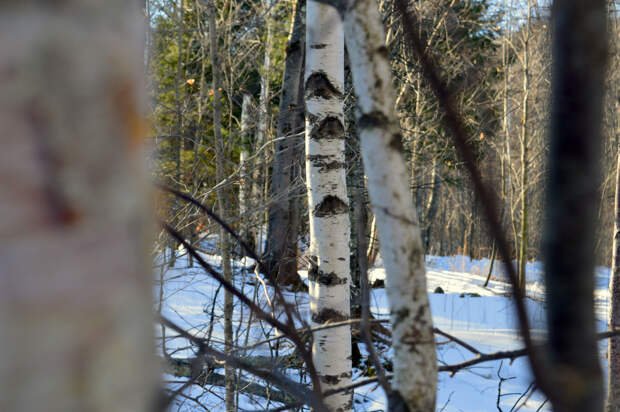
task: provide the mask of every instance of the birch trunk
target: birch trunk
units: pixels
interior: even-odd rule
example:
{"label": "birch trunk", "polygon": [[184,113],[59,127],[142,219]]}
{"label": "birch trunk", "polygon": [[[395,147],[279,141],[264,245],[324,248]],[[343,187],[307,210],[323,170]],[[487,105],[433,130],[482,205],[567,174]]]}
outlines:
{"label": "birch trunk", "polygon": [[271,189],[272,193],[271,197],[272,203],[269,209],[267,248],[267,264],[277,276],[279,282],[283,284],[300,284],[300,280],[297,274],[297,243],[299,227],[295,223],[293,216],[295,210],[292,189],[294,171],[296,147],[302,143],[302,139],[298,135],[303,129],[303,121],[300,122],[299,112],[304,110],[303,106],[298,106],[305,44],[304,33],[304,12],[305,0],[299,0],[296,5],[290,36],[287,46],[287,51],[280,103],[277,135],[278,139],[275,146]]}
{"label": "birch trunk", "polygon": [[[216,182],[221,182],[226,178],[225,161],[225,147],[222,134],[222,126],[221,119],[222,115],[221,98],[221,80],[219,51],[217,46],[218,34],[217,29],[215,0],[211,0],[207,5],[211,61],[212,65],[213,109],[213,129],[216,154]],[[233,346],[233,330],[232,326],[233,306],[233,298],[231,292],[225,291],[224,314],[224,337],[226,353],[231,353]],[[230,257],[230,245],[227,232],[221,227],[220,232],[220,247],[222,262],[222,274],[227,281],[232,282],[232,275]],[[235,412],[234,392],[235,370],[227,364],[225,368],[225,412]],[[226,207],[228,203],[228,193],[225,187],[221,187],[217,190],[219,215],[225,223],[228,217]]]}
{"label": "birch trunk", "polygon": [[[252,189],[252,198],[256,205],[262,204],[261,199],[265,199],[264,192],[265,187],[264,185],[267,172],[266,165],[266,149],[261,148],[266,141],[268,126],[269,105],[270,95],[269,75],[271,68],[271,61],[270,56],[273,39],[272,27],[273,25],[271,11],[273,6],[272,0],[266,0],[265,7],[267,9],[266,20],[266,28],[265,51],[260,83],[261,87],[258,108],[258,114],[255,146],[256,150],[261,150],[261,154],[255,158],[255,165],[253,170]],[[257,224],[259,225],[254,229],[258,251],[262,252],[262,232],[264,221],[264,213],[260,213]]]}
{"label": "birch trunk", "polygon": [[250,123],[251,113],[250,115],[252,97],[247,93],[243,95],[241,119],[241,131],[242,141],[239,164],[240,168],[239,206],[239,211],[240,215],[243,219],[242,237],[245,242],[253,248],[255,247],[253,235],[250,228],[251,224],[248,216],[250,215],[251,185],[251,180],[249,155],[250,141]]}
{"label": "birch trunk", "polygon": [[528,150],[528,106],[529,84],[529,44],[530,32],[531,10],[531,0],[528,0],[527,7],[528,7],[526,27],[525,28],[526,32],[524,42],[523,73],[523,86],[522,91],[523,95],[522,106],[522,118],[520,142],[521,146],[521,228],[519,258],[519,286],[525,293],[526,287],[526,270],[527,258],[528,236],[528,201],[527,194],[529,161]]}
{"label": "birch trunk", "polygon": [[438,209],[438,204],[441,179],[441,175],[440,171],[441,165],[439,160],[435,157],[433,161],[431,178],[432,186],[431,193],[426,205],[424,216],[425,222],[424,248],[425,252],[430,254],[431,242],[431,237],[434,219]]}
{"label": "birch trunk", "polygon": [[343,3],[345,32],[359,111],[358,115],[363,161],[368,179],[368,186],[371,203],[377,221],[383,261],[387,272],[386,287],[390,308],[393,331],[394,359],[393,393],[389,400],[389,410],[396,410],[405,403],[410,411],[434,411],[437,386],[437,361],[432,320],[426,286],[423,245],[417,216],[408,189],[408,171],[403,156],[402,138],[398,121],[394,108],[395,95],[392,88],[391,69],[384,41],[383,27],[376,3],[372,0],[350,0]]}
{"label": "birch trunk", "polygon": [[[306,34],[305,96],[306,102],[306,168],[310,217],[311,239],[316,257],[310,258],[319,265],[310,270],[310,302],[313,325],[348,319],[350,315],[349,289],[350,285],[349,251],[350,222],[348,214],[349,208],[346,188],[345,169],[343,97],[344,77],[344,44],[342,22],[336,8],[311,0],[307,4],[306,21],[313,23],[307,25]],[[313,357],[322,385],[322,391],[348,385],[351,381],[351,335],[350,326],[315,332],[313,342]],[[330,411],[346,411],[352,409],[352,391],[327,397],[325,401]]]}
{"label": "birch trunk", "polygon": [[152,280],[147,254],[152,245],[148,232],[149,209],[142,145],[145,130],[142,111],[144,75],[143,29],[137,3],[115,0],[104,2],[71,0],[63,2],[3,2],[0,8],[0,114],[2,149],[0,153],[0,240],[0,340],[2,348],[0,355],[0,411],[151,411],[155,409],[157,370],[153,347]]}
{"label": "birch trunk", "polygon": [[[610,292],[608,322],[609,329],[616,329],[620,328],[620,150],[617,156],[616,181],[615,208],[615,218],[613,243],[611,276],[609,286]],[[620,411],[620,337],[610,338],[608,345],[608,381],[607,412],[616,412]]]}

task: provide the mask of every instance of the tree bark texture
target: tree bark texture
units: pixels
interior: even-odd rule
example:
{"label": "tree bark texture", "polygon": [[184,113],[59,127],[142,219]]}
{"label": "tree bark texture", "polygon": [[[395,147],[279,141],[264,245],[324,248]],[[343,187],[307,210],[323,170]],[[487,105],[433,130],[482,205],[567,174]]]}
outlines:
{"label": "tree bark texture", "polygon": [[87,1],[43,2],[3,2],[0,9],[0,115],[2,148],[0,152],[0,243],[0,382],[2,389],[0,407],[2,411],[153,411],[158,370],[153,345],[152,276],[146,254],[151,246],[144,155],[141,145],[146,130],[143,115],[143,28],[137,3],[114,0],[106,2]]}
{"label": "tree bark texture", "polygon": [[[609,286],[610,295],[609,298],[609,304],[608,325],[609,329],[616,329],[620,328],[620,150],[617,156],[616,179],[615,208],[615,216],[613,236],[611,276]],[[616,412],[620,411],[620,337],[610,338],[608,345],[608,381],[607,404],[607,412]]]}
{"label": "tree bark texture", "polygon": [[305,0],[299,0],[296,5],[290,36],[287,46],[287,51],[280,103],[277,135],[278,139],[275,145],[271,190],[272,194],[271,198],[272,202],[269,210],[267,246],[267,264],[277,276],[278,282],[285,284],[295,284],[299,282],[299,277],[297,273],[297,244],[299,228],[293,215],[296,201],[293,184],[294,171],[296,160],[294,155],[298,153],[297,146],[301,145],[303,141],[299,134],[303,130],[304,124],[298,113],[304,111],[303,105],[299,107],[300,84],[302,80],[301,74],[303,69],[305,41],[304,24]]}
{"label": "tree bark texture", "polygon": [[[261,150],[261,154],[255,158],[255,164],[253,169],[252,192],[253,200],[258,206],[264,198],[264,185],[268,171],[266,165],[267,151],[261,147],[266,141],[268,131],[270,90],[269,75],[271,68],[271,52],[273,40],[273,19],[272,14],[273,0],[265,0],[265,7],[267,11],[265,16],[266,26],[265,51],[260,83],[261,88],[258,105],[257,120],[256,139],[255,146],[256,150]],[[255,235],[259,251],[262,251],[262,233],[264,221],[264,213],[260,213],[258,220],[258,225],[255,231]]]}
{"label": "tree bark texture", "polygon": [[526,289],[526,273],[527,259],[528,237],[528,216],[529,212],[528,203],[528,186],[529,158],[528,154],[529,146],[528,120],[529,74],[529,44],[530,32],[531,10],[531,0],[528,0],[527,5],[528,8],[524,42],[523,71],[523,86],[522,90],[523,96],[522,104],[521,133],[520,139],[521,151],[521,227],[518,270],[519,280],[519,286],[524,293]]}
{"label": "tree bark texture", "polygon": [[549,374],[553,378],[550,397],[554,411],[601,411],[603,406],[603,382],[596,341],[593,304],[594,270],[594,229],[598,198],[603,90],[607,49],[606,1],[602,0],[555,0],[552,12],[553,66],[550,159],[544,249],[548,311],[549,338],[548,347],[550,357]]}
{"label": "tree bark texture", "polygon": [[394,110],[395,95],[392,86],[391,71],[382,23],[376,3],[372,0],[342,2],[346,37],[358,107],[358,127],[360,131],[363,161],[368,179],[368,188],[373,211],[376,217],[383,261],[387,272],[386,287],[391,313],[394,353],[394,375],[393,382],[394,394],[390,398],[389,410],[397,410],[404,402],[410,411],[432,411],[435,407],[437,384],[437,362],[432,320],[426,286],[424,252],[417,215],[409,191],[408,171],[403,156],[403,148],[398,119]]}
{"label": "tree bark texture", "polygon": [[[349,250],[350,225],[345,173],[344,121],[343,106],[344,71],[344,43],[342,21],[336,9],[326,4],[310,0],[307,4],[306,50],[305,85],[306,117],[306,164],[311,234],[315,257],[310,257],[319,266],[312,266],[309,274],[310,284],[310,303],[313,325],[349,319],[350,313],[349,291],[350,285]],[[349,327],[318,331],[313,336],[313,358],[324,390],[334,389],[351,383],[351,331]],[[331,411],[347,411],[352,409],[352,390],[325,398],[326,404]]]}

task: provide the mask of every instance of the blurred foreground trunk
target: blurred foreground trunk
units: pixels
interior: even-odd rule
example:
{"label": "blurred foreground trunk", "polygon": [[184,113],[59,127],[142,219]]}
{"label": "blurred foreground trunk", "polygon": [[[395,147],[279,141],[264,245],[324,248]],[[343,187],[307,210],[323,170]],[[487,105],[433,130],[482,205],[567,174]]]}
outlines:
{"label": "blurred foreground trunk", "polygon": [[155,387],[158,374],[153,348],[152,281],[146,253],[151,244],[148,234],[149,211],[145,181],[142,142],[145,129],[142,113],[143,33],[138,6],[135,2],[116,0],[104,2],[87,1],[41,2],[3,2],[0,11],[0,115],[2,149],[0,153],[0,343],[0,411],[154,411]]}

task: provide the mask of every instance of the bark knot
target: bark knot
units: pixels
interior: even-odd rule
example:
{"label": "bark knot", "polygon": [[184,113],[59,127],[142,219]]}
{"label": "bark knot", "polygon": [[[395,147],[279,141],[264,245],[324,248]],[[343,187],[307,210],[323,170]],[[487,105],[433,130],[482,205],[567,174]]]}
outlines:
{"label": "bark knot", "polygon": [[339,285],[347,283],[347,278],[339,278],[335,272],[325,273],[319,269],[315,269],[317,270],[312,270],[308,272],[309,279],[314,282],[317,282],[325,286],[332,286]]}
{"label": "bark knot", "polygon": [[309,98],[317,98],[330,99],[336,97],[343,97],[342,92],[331,82],[326,74],[322,71],[316,71],[310,75],[306,81],[305,86],[306,96]]}
{"label": "bark knot", "polygon": [[348,213],[349,209],[348,204],[338,197],[331,195],[327,195],[314,209],[313,213],[315,217],[325,217],[334,216],[340,214]]}
{"label": "bark knot", "polygon": [[351,378],[353,373],[349,372],[345,372],[338,375],[332,375],[328,374],[322,375],[319,377],[322,382],[331,385],[335,385],[339,383],[342,378]]}
{"label": "bark knot", "polygon": [[333,116],[327,116],[317,125],[312,129],[310,136],[311,139],[319,140],[326,139],[344,139],[344,127],[341,121],[337,118]]}

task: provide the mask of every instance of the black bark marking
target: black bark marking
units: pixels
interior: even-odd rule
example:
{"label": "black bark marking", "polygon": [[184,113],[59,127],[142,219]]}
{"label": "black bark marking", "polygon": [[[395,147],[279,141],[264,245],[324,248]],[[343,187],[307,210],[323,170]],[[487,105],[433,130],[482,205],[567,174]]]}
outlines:
{"label": "black bark marking", "polygon": [[343,95],[332,83],[324,72],[318,71],[311,74],[306,81],[305,86],[305,90],[306,96],[310,98],[317,97],[325,99],[330,99],[336,97],[342,97]]}
{"label": "black bark marking", "polygon": [[394,133],[389,143],[389,146],[396,151],[400,153],[404,152],[404,147],[402,141],[402,135],[399,133]]}
{"label": "black bark marking", "polygon": [[322,173],[338,169],[343,168],[347,165],[343,162],[335,161],[328,161],[332,156],[320,155],[310,155],[306,157],[311,163],[313,167],[319,168],[318,172]]}
{"label": "black bark marking", "polygon": [[336,196],[328,195],[316,206],[313,212],[315,217],[323,217],[334,216],[340,214],[348,213],[349,209],[348,205],[342,200]]}
{"label": "black bark marking", "polygon": [[358,121],[358,126],[363,129],[366,128],[382,128],[386,127],[389,123],[389,119],[386,115],[379,111],[375,111],[368,113],[361,116]]}
{"label": "black bark marking", "polygon": [[320,378],[321,381],[330,385],[335,385],[339,383],[340,381],[340,377],[337,375],[321,375]]}
{"label": "black bark marking", "polygon": [[331,116],[327,116],[317,125],[313,128],[310,137],[312,139],[318,140],[325,139],[345,139],[344,128],[342,122],[338,118]]}
{"label": "black bark marking", "polygon": [[328,44],[318,43],[316,44],[314,44],[310,45],[310,48],[313,49],[324,49],[327,45]]}
{"label": "black bark marking", "polygon": [[308,270],[308,276],[310,280],[312,280],[318,277],[318,270],[319,272],[318,266],[314,265],[310,265],[309,269]]}
{"label": "black bark marking", "polygon": [[425,317],[424,319],[425,311],[425,306],[421,304],[418,309],[414,318],[416,325],[424,325],[427,323]]}
{"label": "black bark marking", "polygon": [[312,313],[312,322],[319,324],[324,324],[328,322],[338,322],[348,320],[350,317],[342,313],[333,309],[326,308],[317,313]]}
{"label": "black bark marking", "polygon": [[352,372],[345,372],[338,375],[332,375],[326,374],[319,377],[322,382],[332,385],[338,384],[342,378],[351,378],[352,376]]}
{"label": "black bark marking", "polygon": [[393,327],[396,328],[398,324],[405,320],[408,316],[409,316],[410,312],[408,308],[403,308],[394,312],[394,318]]}
{"label": "black bark marking", "polygon": [[308,276],[311,281],[320,283],[321,285],[330,286],[345,284],[347,283],[347,278],[339,278],[335,272],[326,273],[320,270],[312,270],[308,272]]}

